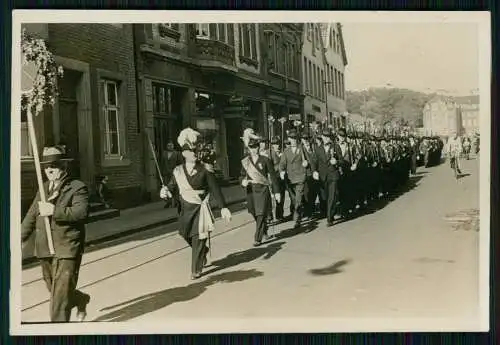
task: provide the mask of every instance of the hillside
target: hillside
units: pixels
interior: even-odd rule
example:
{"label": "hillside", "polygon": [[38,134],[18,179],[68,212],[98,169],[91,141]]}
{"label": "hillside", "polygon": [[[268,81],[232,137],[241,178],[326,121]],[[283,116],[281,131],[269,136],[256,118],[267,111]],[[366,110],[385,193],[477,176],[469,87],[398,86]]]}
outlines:
{"label": "hillside", "polygon": [[346,95],[347,109],[349,113],[353,113],[366,114],[367,117],[375,119],[378,124],[393,123],[417,127],[421,127],[423,116],[422,111],[424,106],[429,99],[433,98],[437,94],[427,94],[407,89],[391,88],[370,88],[369,90],[363,91],[347,91]]}

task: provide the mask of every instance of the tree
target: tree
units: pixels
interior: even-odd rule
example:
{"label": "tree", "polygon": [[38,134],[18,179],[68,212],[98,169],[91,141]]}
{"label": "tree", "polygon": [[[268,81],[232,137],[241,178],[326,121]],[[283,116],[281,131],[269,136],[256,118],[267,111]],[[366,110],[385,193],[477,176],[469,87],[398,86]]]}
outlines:
{"label": "tree", "polygon": [[42,112],[45,105],[54,105],[57,94],[57,79],[63,76],[63,68],[57,65],[52,54],[48,49],[43,39],[39,39],[30,34],[23,28],[21,40],[22,65],[34,64],[36,69],[36,73],[33,79],[33,89],[28,94],[23,94],[22,105],[24,111],[29,106],[35,115]]}

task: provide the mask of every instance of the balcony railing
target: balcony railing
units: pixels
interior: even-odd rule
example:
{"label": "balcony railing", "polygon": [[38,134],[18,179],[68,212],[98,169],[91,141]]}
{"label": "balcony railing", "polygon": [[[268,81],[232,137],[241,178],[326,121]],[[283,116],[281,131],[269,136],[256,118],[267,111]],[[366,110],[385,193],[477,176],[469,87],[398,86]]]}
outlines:
{"label": "balcony railing", "polygon": [[193,51],[192,49],[195,58],[205,60],[217,61],[227,65],[234,66],[235,64],[235,48],[225,43],[220,41],[201,38],[195,38],[195,45]]}

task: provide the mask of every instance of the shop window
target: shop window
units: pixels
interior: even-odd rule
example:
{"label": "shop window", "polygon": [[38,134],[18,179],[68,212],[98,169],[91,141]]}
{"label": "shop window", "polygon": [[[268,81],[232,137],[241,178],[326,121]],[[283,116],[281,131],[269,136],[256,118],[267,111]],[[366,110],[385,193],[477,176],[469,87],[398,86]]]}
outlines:
{"label": "shop window", "polygon": [[172,103],[171,90],[168,86],[153,84],[153,111],[155,116],[160,116],[171,115],[172,111]]}

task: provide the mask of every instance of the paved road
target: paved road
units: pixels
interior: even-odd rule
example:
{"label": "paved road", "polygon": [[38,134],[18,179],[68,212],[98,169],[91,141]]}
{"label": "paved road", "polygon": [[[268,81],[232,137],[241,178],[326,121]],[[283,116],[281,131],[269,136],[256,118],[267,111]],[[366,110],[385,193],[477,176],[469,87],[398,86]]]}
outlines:
{"label": "paved road", "polygon": [[[206,269],[211,272],[198,281],[190,281],[190,252],[179,236],[164,229],[158,229],[110,243],[104,247],[91,249],[85,256],[79,282],[80,289],[92,295],[88,321],[146,321],[189,317],[248,318],[299,317],[399,317],[450,317],[477,320],[478,304],[478,259],[479,243],[477,213],[479,202],[478,160],[464,161],[464,170],[472,174],[457,181],[452,177],[452,172],[446,164],[429,169],[419,168],[419,175],[412,178],[407,191],[373,212],[330,228],[326,227],[324,220],[306,225],[314,229],[306,234],[291,231],[292,223],[283,224],[273,229],[278,235],[277,240],[259,248],[252,248],[254,226],[247,212],[237,212],[229,225],[219,221],[213,241],[212,265]],[[23,322],[46,321],[48,314],[47,292],[40,278],[39,267],[23,271],[22,304]]]}

